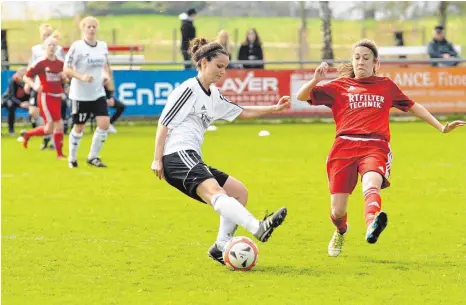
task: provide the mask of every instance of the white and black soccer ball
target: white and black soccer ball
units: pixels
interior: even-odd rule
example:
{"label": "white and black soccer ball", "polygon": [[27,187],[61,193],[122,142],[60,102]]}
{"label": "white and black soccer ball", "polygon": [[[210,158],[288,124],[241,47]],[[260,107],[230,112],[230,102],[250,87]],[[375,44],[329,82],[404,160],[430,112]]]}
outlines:
{"label": "white and black soccer ball", "polygon": [[224,262],[230,269],[235,270],[244,271],[251,270],[256,264],[258,256],[258,249],[256,244],[250,238],[242,236],[233,238],[225,247],[225,250],[223,254]]}

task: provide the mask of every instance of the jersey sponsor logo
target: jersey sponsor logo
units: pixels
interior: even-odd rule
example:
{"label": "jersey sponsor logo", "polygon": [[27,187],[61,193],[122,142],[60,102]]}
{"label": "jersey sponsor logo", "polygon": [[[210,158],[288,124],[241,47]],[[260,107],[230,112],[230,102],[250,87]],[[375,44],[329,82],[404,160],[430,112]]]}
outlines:
{"label": "jersey sponsor logo", "polygon": [[91,57],[87,58],[87,63],[89,66],[96,67],[103,67],[104,63],[105,63],[105,59],[103,58],[89,58]]}
{"label": "jersey sponsor logo", "polygon": [[49,82],[61,82],[61,77],[60,73],[46,72],[45,73],[46,77],[46,81]]}
{"label": "jersey sponsor logo", "polygon": [[213,117],[207,115],[207,113],[201,113],[200,116],[200,118],[204,127],[205,128],[207,129],[210,125],[213,120]]}
{"label": "jersey sponsor logo", "polygon": [[382,108],[382,106],[384,102],[384,97],[379,95],[371,94],[354,94],[348,93],[349,103],[349,105],[351,109],[365,108]]}

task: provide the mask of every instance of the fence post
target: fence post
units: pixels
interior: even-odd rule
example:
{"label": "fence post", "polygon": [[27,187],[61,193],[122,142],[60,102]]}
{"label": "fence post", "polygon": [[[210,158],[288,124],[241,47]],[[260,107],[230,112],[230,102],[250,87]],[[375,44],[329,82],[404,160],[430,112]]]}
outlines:
{"label": "fence post", "polygon": [[177,60],[176,44],[177,38],[177,29],[175,28],[173,28],[172,35],[173,46],[172,47],[172,57],[174,62],[178,61]]}
{"label": "fence post", "polygon": [[303,29],[300,27],[298,30],[298,43],[299,43],[298,47],[298,51],[299,65],[299,69],[302,69],[303,67],[303,63],[302,65],[303,59],[303,45],[302,47],[303,41]]}
{"label": "fence post", "polygon": [[112,28],[112,43],[114,46],[117,42],[116,43],[117,39],[117,30],[114,28]]}
{"label": "fence post", "polygon": [[[238,49],[239,51],[238,44],[239,35],[238,32],[238,28],[234,28],[233,33],[234,47],[234,51],[236,55],[235,58],[238,59]],[[233,56],[232,57],[233,59]]]}
{"label": "fence post", "polygon": [[[115,28],[112,28],[112,45],[116,45],[116,34],[117,36],[116,30]],[[114,56],[116,53],[116,52],[112,52]]]}
{"label": "fence post", "polygon": [[426,28],[425,26],[421,28],[422,33],[421,38],[422,36],[422,44],[425,45],[426,43]]}

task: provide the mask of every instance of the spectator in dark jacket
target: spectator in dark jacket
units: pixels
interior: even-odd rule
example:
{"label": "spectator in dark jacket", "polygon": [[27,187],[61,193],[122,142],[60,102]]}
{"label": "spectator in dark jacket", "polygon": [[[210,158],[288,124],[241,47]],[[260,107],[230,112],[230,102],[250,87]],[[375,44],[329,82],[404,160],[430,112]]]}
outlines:
{"label": "spectator in dark jacket", "polygon": [[[193,24],[193,22],[197,14],[196,9],[190,9],[185,13],[179,15],[181,22],[181,51],[184,61],[190,61],[191,57],[188,53],[189,46],[189,42],[196,37],[196,30]],[[185,69],[191,69],[192,67],[191,63],[185,65]]]}
{"label": "spectator in dark jacket", "polygon": [[[248,30],[245,41],[244,41],[239,49],[238,60],[263,60],[263,54],[262,45],[261,41],[257,32],[254,28]],[[263,69],[265,65],[261,64],[243,64],[243,68],[250,69]]]}
{"label": "spectator in dark jacket", "polygon": [[7,90],[2,96],[2,101],[1,108],[7,108],[8,112],[8,126],[9,132],[12,136],[15,132],[14,128],[15,118],[15,114],[17,107],[22,108],[27,110],[29,108],[30,88],[23,80],[23,76],[25,75],[26,69],[25,67],[21,67],[13,76],[10,81],[9,86]]}
{"label": "spectator in dark jacket", "polygon": [[[445,30],[443,26],[436,26],[434,29],[434,36],[432,41],[428,45],[428,51],[430,58],[442,58],[446,59],[451,58],[459,58],[458,54],[451,43],[445,39]],[[433,63],[432,66],[455,66],[460,62],[443,62],[441,63]]]}

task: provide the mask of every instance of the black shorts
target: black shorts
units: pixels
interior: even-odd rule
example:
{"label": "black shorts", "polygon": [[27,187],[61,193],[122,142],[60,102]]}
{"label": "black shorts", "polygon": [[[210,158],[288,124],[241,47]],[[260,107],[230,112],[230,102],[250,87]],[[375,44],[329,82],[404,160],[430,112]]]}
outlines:
{"label": "black shorts", "polygon": [[73,124],[85,124],[92,114],[94,117],[99,116],[109,116],[107,105],[106,98],[107,97],[103,96],[94,101],[81,101],[71,100],[71,113],[73,120]]}
{"label": "black shorts", "polygon": [[208,179],[212,178],[216,179],[219,185],[223,187],[229,176],[221,171],[212,167],[206,165],[198,154],[193,150],[188,150],[176,152],[162,157],[165,178],[168,183],[176,188],[190,197],[203,203],[206,203],[197,195],[196,190],[198,185]]}

